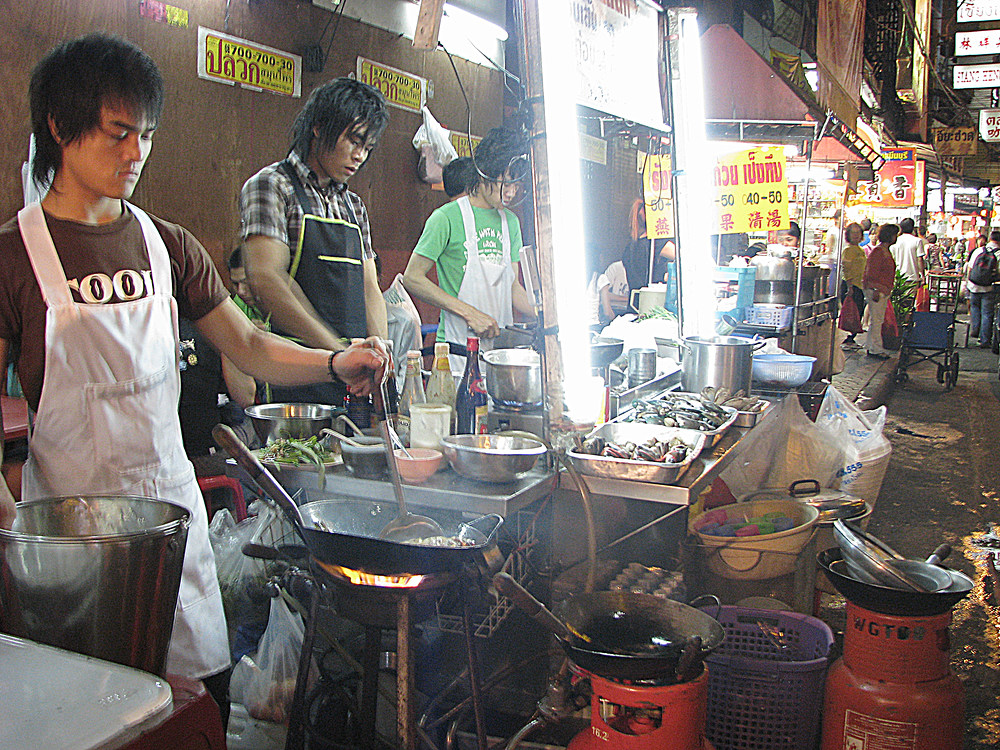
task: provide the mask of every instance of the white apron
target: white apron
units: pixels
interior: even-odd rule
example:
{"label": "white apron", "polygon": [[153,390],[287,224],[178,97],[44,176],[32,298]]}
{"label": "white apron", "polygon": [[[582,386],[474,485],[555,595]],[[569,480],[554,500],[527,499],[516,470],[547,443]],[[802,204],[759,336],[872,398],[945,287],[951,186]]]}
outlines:
{"label": "white apron", "polygon": [[[464,276],[457,298],[494,318],[501,329],[513,323],[512,302],[512,286],[515,279],[512,265],[510,237],[506,209],[500,210],[501,226],[502,260],[500,265],[481,261],[473,211],[468,196],[463,196],[457,200],[463,219],[467,260]],[[472,333],[463,317],[447,311],[442,311],[445,340],[464,346]],[[450,363],[453,373],[461,374],[465,367],[465,357],[450,355]],[[486,351],[492,348],[492,339],[481,339],[480,350]]]}
{"label": "white apron", "polygon": [[152,269],[144,283],[152,283],[153,293],[139,299],[111,304],[78,304],[73,301],[64,271],[49,234],[40,205],[35,202],[18,212],[20,229],[47,308],[45,370],[39,405],[32,427],[29,456],[23,475],[23,497],[29,499],[76,494],[121,494],[147,496],[178,503],[191,512],[182,577],[166,666],[167,672],[197,679],[230,667],[225,620],[212,550],[208,538],[207,511],[191,465],[184,452],[177,413],[180,389],[177,308],[173,298],[168,250],[147,214],[126,203],[140,223]]}

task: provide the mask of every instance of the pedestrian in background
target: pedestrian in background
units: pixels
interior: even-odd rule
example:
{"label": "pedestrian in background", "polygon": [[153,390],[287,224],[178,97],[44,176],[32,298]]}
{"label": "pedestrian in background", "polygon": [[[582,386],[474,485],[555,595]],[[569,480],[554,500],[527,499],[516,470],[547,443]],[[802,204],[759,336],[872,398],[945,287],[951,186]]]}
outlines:
{"label": "pedestrian in background", "polygon": [[878,242],[869,255],[865,268],[862,282],[865,299],[870,314],[866,345],[867,355],[886,360],[890,352],[884,348],[881,333],[887,305],[895,280],[896,264],[890,249],[897,237],[900,228],[893,224],[886,224],[879,227],[877,238]]}

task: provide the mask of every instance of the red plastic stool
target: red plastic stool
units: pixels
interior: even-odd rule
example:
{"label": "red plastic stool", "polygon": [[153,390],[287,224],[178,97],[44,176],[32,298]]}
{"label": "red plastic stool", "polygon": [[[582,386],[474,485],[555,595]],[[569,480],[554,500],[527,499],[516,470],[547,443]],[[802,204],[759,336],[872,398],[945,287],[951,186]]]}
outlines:
{"label": "red plastic stool", "polygon": [[217,705],[200,681],[173,675],[166,675],[172,690],[173,710],[163,722],[126,745],[127,750],[226,750],[226,737]]}
{"label": "red plastic stool", "polygon": [[[206,493],[215,489],[229,489],[233,495],[236,512],[236,521],[242,521],[248,517],[244,494],[240,483],[237,479],[224,475],[198,477],[198,484],[202,491],[208,504],[208,496]],[[207,508],[211,513],[211,507]]]}

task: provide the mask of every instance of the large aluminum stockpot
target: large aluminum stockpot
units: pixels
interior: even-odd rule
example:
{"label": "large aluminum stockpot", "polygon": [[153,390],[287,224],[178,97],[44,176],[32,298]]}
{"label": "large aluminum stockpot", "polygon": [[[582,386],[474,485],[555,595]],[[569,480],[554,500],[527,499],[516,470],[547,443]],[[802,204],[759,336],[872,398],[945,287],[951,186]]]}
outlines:
{"label": "large aluminum stockpot", "polygon": [[732,393],[741,390],[749,394],[751,383],[753,352],[765,345],[764,341],[734,336],[689,336],[683,338],[682,387],[684,392],[699,393],[707,386],[727,389]]}
{"label": "large aluminum stockpot", "polygon": [[179,505],[151,498],[127,496],[73,496],[41,499],[19,503],[14,530],[0,530],[0,631],[157,674],[163,676],[180,582],[190,514]]}
{"label": "large aluminum stockpot", "polygon": [[542,401],[542,384],[540,358],[538,353],[530,349],[492,349],[481,356],[490,368],[485,377],[487,390],[496,405],[511,407],[538,406]]}

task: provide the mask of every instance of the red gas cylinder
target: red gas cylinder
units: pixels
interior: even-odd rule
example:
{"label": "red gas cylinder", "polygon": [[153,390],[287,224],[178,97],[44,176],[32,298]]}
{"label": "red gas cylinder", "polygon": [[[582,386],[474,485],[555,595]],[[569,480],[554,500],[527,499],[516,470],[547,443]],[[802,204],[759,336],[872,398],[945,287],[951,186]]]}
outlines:
{"label": "red gas cylinder", "polygon": [[962,750],[964,729],[964,689],[958,678],[950,672],[948,626],[951,620],[950,612],[932,616],[897,616],[871,612],[848,601],[843,656],[832,667],[827,678],[821,750],[850,750],[876,747],[897,750]]}
{"label": "red gas cylinder", "polygon": [[688,682],[663,686],[625,685],[589,674],[592,686],[591,727],[575,736],[566,750],[711,750],[711,746],[704,738],[707,702],[708,670],[704,669],[699,677]]}

